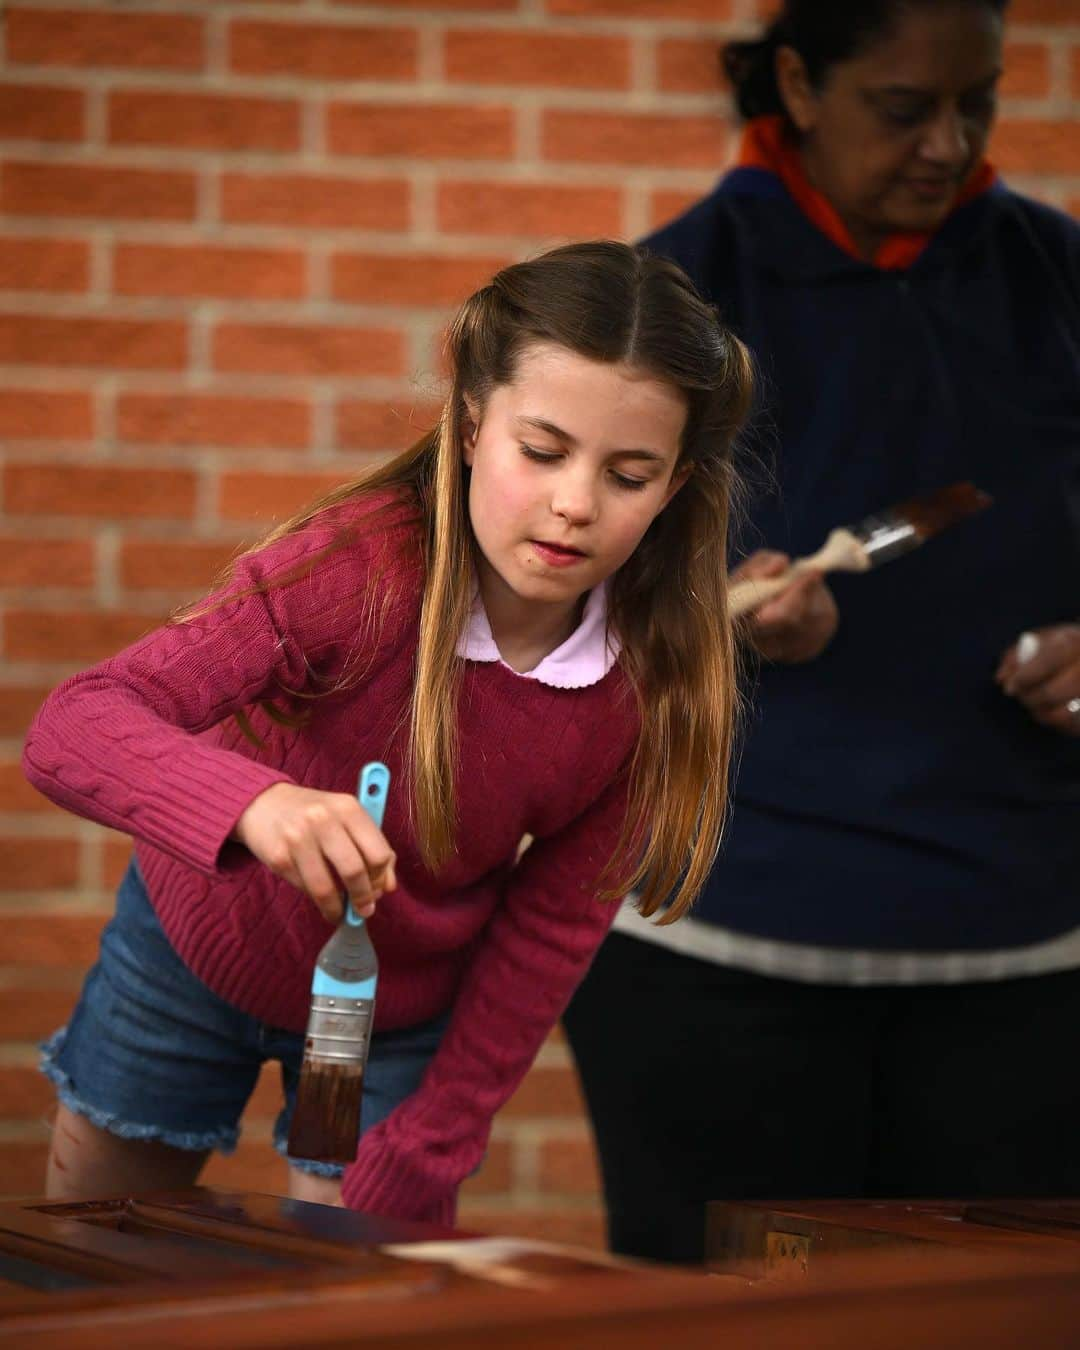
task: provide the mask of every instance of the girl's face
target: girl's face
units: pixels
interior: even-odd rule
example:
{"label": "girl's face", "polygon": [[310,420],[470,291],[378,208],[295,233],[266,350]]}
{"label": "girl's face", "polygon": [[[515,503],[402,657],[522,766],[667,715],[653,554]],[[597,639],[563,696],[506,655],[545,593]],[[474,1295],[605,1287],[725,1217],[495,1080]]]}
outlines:
{"label": "girl's face", "polygon": [[810,179],[833,204],[866,257],[892,232],[933,230],[943,222],[968,176],[983,153],[995,113],[996,86],[1001,72],[1002,17],[980,0],[954,0],[945,4],[920,4],[902,12],[893,30],[859,55],[829,68],[820,92],[809,87],[800,58],[788,47],[778,53],[777,75],[785,103],[802,137],[803,158]]}
{"label": "girl's face", "polygon": [[516,623],[538,607],[550,617],[573,613],[580,598],[624,563],[686,476],[675,470],[688,408],[677,388],[632,368],[589,360],[555,344],[537,343],[521,353],[512,382],[495,387],[482,410],[470,406],[471,422],[464,434],[464,459],[470,468],[469,513],[480,556],[480,590],[494,628],[497,615]]}

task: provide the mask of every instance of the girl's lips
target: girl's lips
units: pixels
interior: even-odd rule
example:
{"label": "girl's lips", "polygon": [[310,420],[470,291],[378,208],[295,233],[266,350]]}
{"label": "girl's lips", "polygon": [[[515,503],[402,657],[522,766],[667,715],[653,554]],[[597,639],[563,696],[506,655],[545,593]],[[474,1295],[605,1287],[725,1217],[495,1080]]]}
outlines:
{"label": "girl's lips", "polygon": [[557,567],[567,567],[584,560],[585,556],[582,552],[563,546],[536,540],[531,540],[532,547],[544,562]]}

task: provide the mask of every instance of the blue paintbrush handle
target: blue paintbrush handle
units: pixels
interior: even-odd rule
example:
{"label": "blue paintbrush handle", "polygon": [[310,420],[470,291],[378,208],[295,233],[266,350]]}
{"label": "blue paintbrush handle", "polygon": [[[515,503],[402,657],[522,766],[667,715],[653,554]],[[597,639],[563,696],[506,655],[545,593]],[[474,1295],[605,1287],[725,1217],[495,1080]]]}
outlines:
{"label": "blue paintbrush handle", "polygon": [[[358,799],[377,827],[381,829],[385,810],[390,779],[389,769],[381,762],[371,762],[365,765],[360,775],[357,792]],[[346,899],[345,908],[345,920],[351,927],[363,926],[364,920],[356,914]]]}
{"label": "blue paintbrush handle", "polygon": [[390,779],[390,770],[381,762],[371,762],[364,766],[359,779],[357,794],[359,802],[366,810],[378,828],[382,826]]}

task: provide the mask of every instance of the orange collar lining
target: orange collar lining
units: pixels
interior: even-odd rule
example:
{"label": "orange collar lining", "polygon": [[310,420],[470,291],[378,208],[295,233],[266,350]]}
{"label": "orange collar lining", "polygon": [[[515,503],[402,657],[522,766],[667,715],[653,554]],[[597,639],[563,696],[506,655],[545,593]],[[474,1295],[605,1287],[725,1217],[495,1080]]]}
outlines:
{"label": "orange collar lining", "polygon": [[[797,147],[787,131],[784,119],[778,114],[751,119],[745,126],[737,160],[737,166],[764,169],[777,175],[808,220],[849,256],[864,262],[848,229],[828,199],[810,183],[806,176]],[[931,232],[898,232],[885,240],[871,260],[872,266],[884,270],[902,270],[911,266],[921,254],[932,238]],[[996,171],[986,159],[979,162],[958,197],[953,210],[985,191],[996,179]]]}

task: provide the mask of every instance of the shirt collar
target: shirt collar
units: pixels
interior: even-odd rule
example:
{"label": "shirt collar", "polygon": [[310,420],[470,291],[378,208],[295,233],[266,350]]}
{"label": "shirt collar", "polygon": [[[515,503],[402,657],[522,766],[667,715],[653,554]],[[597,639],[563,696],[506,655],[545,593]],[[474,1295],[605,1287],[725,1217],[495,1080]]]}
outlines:
{"label": "shirt collar", "polygon": [[[552,687],[570,689],[591,686],[605,677],[618,657],[621,646],[615,634],[608,630],[608,582],[604,581],[589,593],[579,625],[562,644],[546,656],[529,672],[513,672]],[[480,593],[477,588],[468,625],[458,642],[457,655],[463,659],[479,662],[498,662],[505,666],[494,639]]]}

